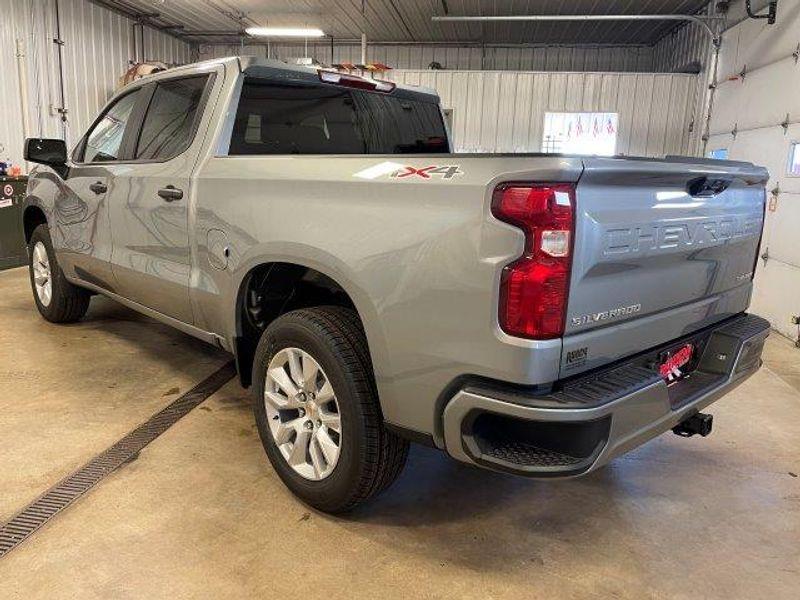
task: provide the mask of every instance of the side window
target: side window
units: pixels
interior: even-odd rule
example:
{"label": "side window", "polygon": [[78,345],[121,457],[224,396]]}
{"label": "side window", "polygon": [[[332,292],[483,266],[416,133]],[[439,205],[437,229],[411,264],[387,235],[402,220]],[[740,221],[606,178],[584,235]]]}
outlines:
{"label": "side window", "polygon": [[87,136],[83,154],[82,162],[102,162],[119,160],[122,143],[127,124],[136,102],[142,92],[141,88],[124,96],[115,102],[89,132]]}
{"label": "side window", "polygon": [[136,159],[146,159],[167,160],[178,155],[188,148],[194,137],[199,108],[208,77],[206,75],[165,81],[157,84],[144,119],[135,154]]}

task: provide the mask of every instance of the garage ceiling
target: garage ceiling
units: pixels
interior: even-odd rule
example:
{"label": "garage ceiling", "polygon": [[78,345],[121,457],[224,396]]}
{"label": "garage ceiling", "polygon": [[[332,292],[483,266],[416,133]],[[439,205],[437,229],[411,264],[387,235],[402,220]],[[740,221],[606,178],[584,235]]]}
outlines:
{"label": "garage ceiling", "polygon": [[708,4],[707,0],[366,0],[362,17],[362,0],[97,0],[98,4],[115,8],[127,14],[150,14],[148,22],[157,27],[182,26],[173,30],[176,35],[207,43],[236,41],[243,27],[254,25],[318,27],[338,40],[356,40],[364,29],[371,42],[459,42],[501,44],[652,44],[675,26],[675,22],[645,21],[596,22],[460,23],[432,23],[430,17],[434,15],[491,15],[626,14],[668,13],[693,14]]}

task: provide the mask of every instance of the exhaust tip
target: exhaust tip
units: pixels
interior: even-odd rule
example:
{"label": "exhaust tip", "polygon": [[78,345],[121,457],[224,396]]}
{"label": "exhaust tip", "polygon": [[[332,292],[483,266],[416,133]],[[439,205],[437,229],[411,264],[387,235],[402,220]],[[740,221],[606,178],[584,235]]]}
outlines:
{"label": "exhaust tip", "polygon": [[697,434],[702,437],[706,437],[712,432],[713,424],[713,414],[696,413],[680,423],[672,429],[673,433],[682,437],[691,437]]}

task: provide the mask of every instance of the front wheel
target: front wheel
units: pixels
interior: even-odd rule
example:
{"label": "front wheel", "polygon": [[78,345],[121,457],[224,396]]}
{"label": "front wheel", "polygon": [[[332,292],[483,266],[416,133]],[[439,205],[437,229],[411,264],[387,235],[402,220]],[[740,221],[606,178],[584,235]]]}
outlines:
{"label": "front wheel", "polygon": [[296,310],[279,317],[263,333],[256,352],[253,370],[256,422],[266,454],[281,479],[294,494],[313,507],[326,512],[336,513],[349,510],[389,486],[403,469],[408,453],[408,443],[386,429],[383,422],[364,333],[356,313],[349,309],[331,306]]}
{"label": "front wheel", "polygon": [[29,273],[35,303],[39,312],[46,320],[56,323],[66,323],[78,321],[87,311],[91,296],[88,291],[73,285],[66,279],[57,261],[47,226],[43,224],[36,227],[31,236],[29,247]]}

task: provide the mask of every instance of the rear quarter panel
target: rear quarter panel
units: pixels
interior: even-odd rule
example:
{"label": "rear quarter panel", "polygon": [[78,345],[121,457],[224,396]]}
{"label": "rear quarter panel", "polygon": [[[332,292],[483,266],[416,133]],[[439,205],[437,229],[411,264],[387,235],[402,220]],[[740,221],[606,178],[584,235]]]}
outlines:
{"label": "rear quarter panel", "polygon": [[[502,267],[522,253],[523,233],[490,217],[490,192],[499,181],[576,181],[581,171],[581,160],[552,157],[500,156],[484,157],[441,154],[423,157],[333,156],[214,157],[201,168],[196,194],[198,274],[192,294],[204,313],[198,316],[200,326],[231,338],[236,335],[235,299],[242,281],[252,268],[264,262],[283,261],[307,265],[333,278],[350,294],[364,323],[386,420],[423,432],[433,432],[437,398],[457,375],[472,374],[521,383],[551,382],[558,373],[561,341],[534,342],[506,337],[497,326],[497,285]],[[207,241],[210,230],[224,231],[231,249],[228,270],[212,268]],[[458,166],[459,174],[449,178],[437,175],[392,177],[387,162],[397,163],[397,167]],[[363,174],[378,171],[386,172],[371,179]]]}

